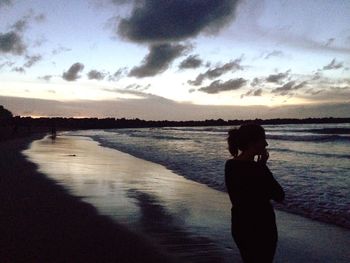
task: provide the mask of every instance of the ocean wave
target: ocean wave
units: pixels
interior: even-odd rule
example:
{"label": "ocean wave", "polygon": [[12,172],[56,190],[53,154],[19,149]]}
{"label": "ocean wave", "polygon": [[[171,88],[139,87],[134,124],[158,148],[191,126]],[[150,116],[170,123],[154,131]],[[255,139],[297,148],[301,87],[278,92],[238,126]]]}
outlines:
{"label": "ocean wave", "polygon": [[161,129],[163,130],[174,131],[191,132],[206,132],[223,133],[227,133],[230,128],[226,126],[222,127],[166,127]]}
{"label": "ocean wave", "polygon": [[349,159],[350,159],[350,154],[345,154],[327,153],[307,152],[303,151],[299,151],[290,149],[282,148],[274,148],[270,147],[269,150],[270,151],[283,152],[301,154],[306,155],[310,155],[323,157],[332,158]]}
{"label": "ocean wave", "polygon": [[174,135],[168,135],[156,134],[145,131],[129,130],[114,130],[110,131],[106,131],[112,133],[117,133],[126,135],[131,137],[146,138],[154,139],[159,140],[179,140],[177,141],[186,140],[192,140],[192,138],[176,136]]}
{"label": "ocean wave", "polygon": [[299,141],[318,142],[338,142],[336,141],[343,142],[350,142],[350,136],[334,135],[281,135],[267,134],[267,139],[275,140],[294,141]]}
{"label": "ocean wave", "polygon": [[[350,139],[349,135],[311,133],[310,130],[315,130],[315,126],[308,126],[300,127],[299,132],[290,132],[297,127],[287,125],[278,129],[285,131],[279,132],[269,126],[267,130],[267,139],[272,141],[269,148],[272,152],[277,152],[278,158],[272,158],[269,162],[271,168],[286,191],[287,199],[282,209],[320,220],[340,225],[350,228],[349,211],[343,208],[348,206],[350,201],[348,191],[350,168],[348,161],[350,157],[349,144]],[[221,133],[227,131],[227,127],[186,127],[184,128],[126,129],[84,132],[83,134],[92,138],[103,146],[116,149],[146,160],[161,164],[173,171],[187,178],[207,185],[218,190],[225,191],[224,178],[224,164],[226,159],[230,158],[226,152],[226,135]],[[333,132],[327,127],[316,127],[325,132]],[[337,218],[344,218],[344,222],[340,222]],[[199,140],[202,143],[191,143]],[[331,152],[329,147],[336,150]],[[187,140],[183,144],[181,140]]]}

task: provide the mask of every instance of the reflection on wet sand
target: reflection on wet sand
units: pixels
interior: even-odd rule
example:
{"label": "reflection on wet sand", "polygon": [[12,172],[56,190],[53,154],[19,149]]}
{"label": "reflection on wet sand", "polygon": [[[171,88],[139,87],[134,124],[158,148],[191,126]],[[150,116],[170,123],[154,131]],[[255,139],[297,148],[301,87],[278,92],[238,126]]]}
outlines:
{"label": "reflection on wet sand", "polygon": [[238,257],[238,252],[232,249],[232,244],[229,227],[230,217],[229,213],[230,205],[225,194],[186,179],[173,173],[162,166],[136,158],[127,154],[103,147],[97,147],[97,143],[85,137],[77,137],[59,136],[53,145],[49,139],[33,142],[32,147],[24,153],[33,161],[39,164],[40,171],[48,175],[70,190],[72,194],[80,197],[96,206],[101,213],[111,216],[119,222],[126,224],[131,228],[146,235],[169,251],[194,262],[227,262],[232,261],[232,257]]}

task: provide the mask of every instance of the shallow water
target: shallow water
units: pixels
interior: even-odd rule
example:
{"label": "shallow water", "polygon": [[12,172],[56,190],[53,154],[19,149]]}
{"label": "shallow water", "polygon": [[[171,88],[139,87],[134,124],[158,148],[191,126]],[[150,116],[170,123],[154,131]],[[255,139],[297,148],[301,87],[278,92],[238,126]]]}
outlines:
{"label": "shallow water", "polygon": [[[350,124],[312,124],[298,125],[275,125],[265,126],[269,146],[270,158],[268,163],[274,175],[284,188],[286,192],[286,199],[284,204],[278,208],[318,220],[331,223],[350,228]],[[221,191],[225,191],[224,180],[224,162],[230,157],[227,150],[226,138],[229,127],[177,127],[171,128],[118,129],[110,130],[94,130],[74,132],[70,135],[81,135],[88,136],[108,147],[120,150],[146,160],[158,163],[187,178],[207,185]]]}

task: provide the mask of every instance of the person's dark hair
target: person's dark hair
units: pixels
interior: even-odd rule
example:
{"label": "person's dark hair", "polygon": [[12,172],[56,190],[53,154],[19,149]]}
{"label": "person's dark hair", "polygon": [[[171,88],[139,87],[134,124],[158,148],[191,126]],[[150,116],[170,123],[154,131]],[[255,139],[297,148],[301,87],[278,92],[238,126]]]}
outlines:
{"label": "person's dark hair", "polygon": [[228,135],[227,141],[228,143],[228,149],[232,156],[237,157],[239,150],[244,151],[251,143],[255,143],[261,139],[265,139],[265,131],[263,127],[259,125],[255,124],[246,124],[241,126],[237,129],[233,129],[229,130]]}

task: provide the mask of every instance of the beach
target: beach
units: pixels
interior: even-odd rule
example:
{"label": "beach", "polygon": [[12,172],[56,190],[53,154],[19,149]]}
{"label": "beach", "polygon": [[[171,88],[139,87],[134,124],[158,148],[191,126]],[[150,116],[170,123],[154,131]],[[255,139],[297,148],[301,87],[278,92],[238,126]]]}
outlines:
{"label": "beach", "polygon": [[1,173],[0,188],[0,209],[1,213],[0,232],[0,262],[175,262],[159,248],[155,248],[152,244],[138,234],[104,216],[100,215],[94,207],[78,198],[69,194],[67,190],[45,175],[37,171],[37,166],[27,161],[21,153],[22,150],[26,149],[32,140],[38,139],[41,135],[27,137],[5,141],[0,143],[0,169]]}
{"label": "beach", "polygon": [[[1,209],[3,213],[1,225],[1,255],[4,262],[170,262],[176,258],[175,262],[241,262],[238,251],[232,241],[230,234],[230,204],[226,194],[180,176],[161,165],[146,161],[110,148],[103,147],[88,137],[76,136],[60,136],[54,141],[47,137],[29,144],[36,137],[1,143],[1,196]],[[275,262],[349,262],[350,233],[347,229],[319,222],[285,212],[276,211],[279,239]]]}

